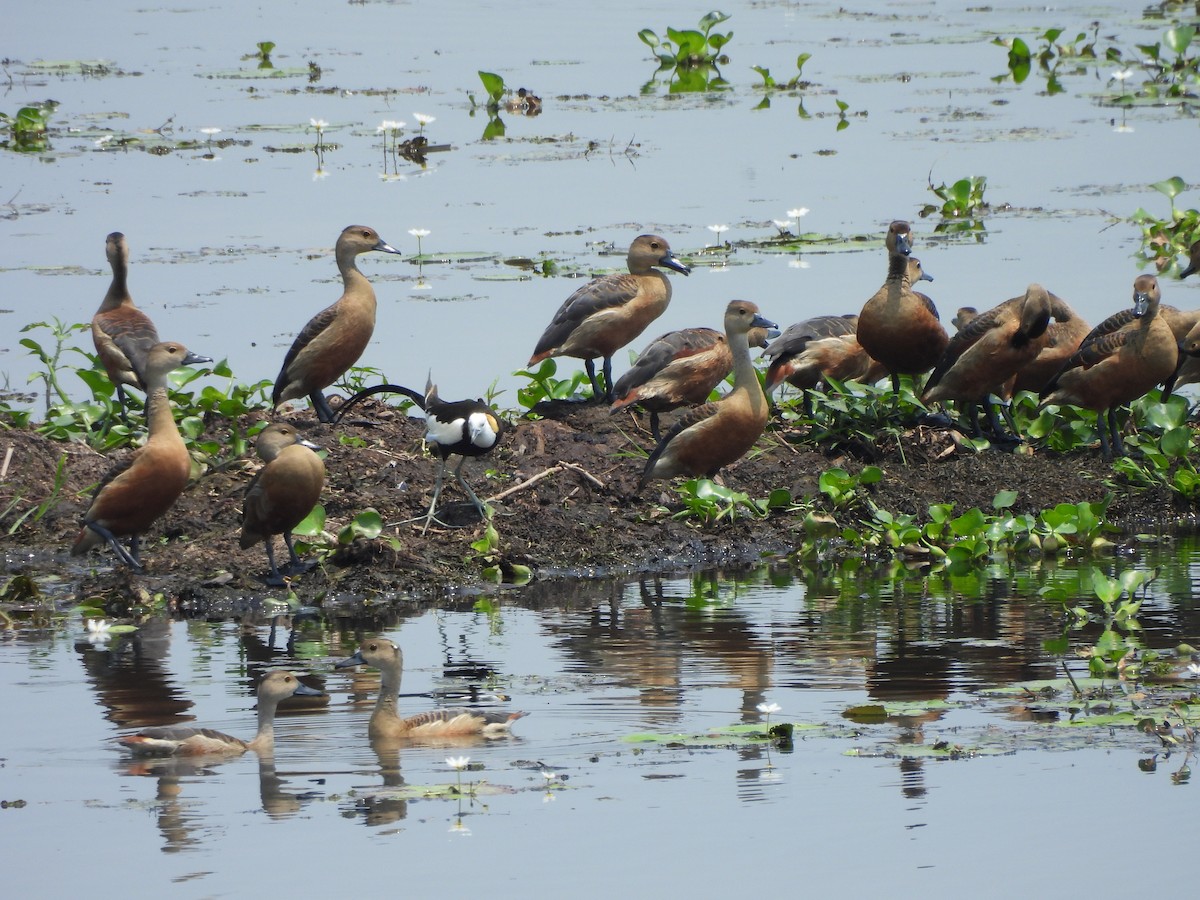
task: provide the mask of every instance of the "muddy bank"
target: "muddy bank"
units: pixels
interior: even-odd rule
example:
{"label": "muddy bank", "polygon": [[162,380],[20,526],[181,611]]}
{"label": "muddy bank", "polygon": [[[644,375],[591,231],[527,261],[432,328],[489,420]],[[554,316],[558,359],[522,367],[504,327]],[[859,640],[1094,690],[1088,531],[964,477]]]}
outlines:
{"label": "muddy bank", "polygon": [[[644,419],[625,413],[613,416],[599,406],[562,404],[545,410],[542,420],[511,422],[497,451],[467,464],[465,471],[480,497],[494,497],[500,566],[527,565],[539,581],[569,576],[678,571],[700,566],[745,564],[793,550],[802,539],[799,515],[778,513],[764,520],[740,519],[708,528],[670,516],[680,508],[678,495],[662,482],[637,491],[644,450],[653,447]],[[258,580],[267,568],[262,548],[240,551],[237,542],[244,488],[259,463],[253,458],[201,475],[143,542],[144,574],[135,576],[115,564],[110,551],[75,560],[68,555],[92,486],[112,462],[83,444],[55,443],[27,430],[8,430],[0,438],[0,456],[12,447],[7,476],[0,485],[1,526],[6,533],[20,513],[53,497],[56,466],[65,455],[66,482],[38,522],[30,518],[5,540],[8,574],[59,575],[70,598],[135,596],[142,590],[194,608],[272,593]],[[447,480],[445,518],[461,527],[434,527],[423,537],[421,527],[436,475],[437,460],[422,453],[423,423],[392,407],[368,401],[361,410],[376,425],[319,425],[306,407],[287,417],[327,451],[326,531],[334,533],[369,506],[382,514],[385,540],[357,540],[333,553],[293,585],[302,603],[346,595],[439,597],[480,586],[486,562],[471,544],[484,534],[451,478]],[[998,490],[1017,491],[1016,511],[1034,513],[1062,502],[1097,501],[1114,492],[1109,518],[1131,530],[1165,526],[1192,516],[1193,509],[1168,491],[1123,490],[1096,451],[1076,454],[975,452],[958,448],[949,432],[919,426],[878,444],[833,452],[798,443],[804,434],[776,421],[759,443],[760,451],[725,472],[726,485],[760,499],[781,486],[797,497],[817,495],[817,476],[834,465],[855,473],[871,463],[884,469],[883,481],[869,488],[871,499],[885,510],[924,517],[930,503],[950,502],[961,512],[976,506],[988,511]],[[226,438],[229,424],[219,419],[209,426],[209,437]]]}

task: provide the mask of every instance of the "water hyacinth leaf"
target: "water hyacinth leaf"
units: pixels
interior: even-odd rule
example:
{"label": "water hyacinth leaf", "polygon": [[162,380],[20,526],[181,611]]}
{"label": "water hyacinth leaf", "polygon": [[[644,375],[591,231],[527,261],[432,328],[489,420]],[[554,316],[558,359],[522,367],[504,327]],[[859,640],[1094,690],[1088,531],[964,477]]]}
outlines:
{"label": "water hyacinth leaf", "polygon": [[997,510],[1006,509],[1010,508],[1016,501],[1018,493],[1012,490],[1002,490],[996,494],[993,500],[993,508]]}
{"label": "water hyacinth leaf", "polygon": [[1168,30],[1164,37],[1164,43],[1170,50],[1180,56],[1186,52],[1196,34],[1196,29],[1191,26],[1182,26]]}
{"label": "water hyacinth leaf", "polygon": [[1171,178],[1150,184],[1150,187],[1163,194],[1173,201],[1176,196],[1188,189],[1186,182],[1180,177],[1176,176]]}
{"label": "water hyacinth leaf", "polygon": [[293,528],[293,534],[309,537],[318,536],[323,532],[326,519],[326,511],[323,505],[317,504],[301,522]]}
{"label": "water hyacinth leaf", "polygon": [[648,46],[653,49],[659,48],[660,44],[659,38],[653,30],[646,28],[638,32],[638,37]]}
{"label": "water hyacinth leaf", "polygon": [[496,74],[480,70],[478,74],[483,84],[484,88],[492,102],[498,102],[505,90],[505,83],[503,78]]}

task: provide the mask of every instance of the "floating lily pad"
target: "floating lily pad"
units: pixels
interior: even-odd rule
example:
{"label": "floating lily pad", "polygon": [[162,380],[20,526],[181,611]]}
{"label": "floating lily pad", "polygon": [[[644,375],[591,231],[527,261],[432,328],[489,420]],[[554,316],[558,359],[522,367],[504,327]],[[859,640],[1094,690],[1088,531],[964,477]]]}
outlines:
{"label": "floating lily pad", "polygon": [[308,68],[289,67],[287,68],[253,69],[219,70],[205,73],[197,73],[197,77],[212,79],[252,80],[273,80],[302,77],[307,79],[310,73]]}
{"label": "floating lily pad", "polygon": [[[621,740],[627,743],[656,745],[662,747],[684,747],[692,749],[718,749],[742,746],[771,744],[775,741],[767,736],[765,725],[749,723],[718,727],[702,733],[661,733],[647,732],[625,735]],[[839,727],[809,723],[792,723],[793,737],[830,737],[847,734],[846,730]]]}
{"label": "floating lily pad", "polygon": [[437,800],[452,800],[456,801],[460,799],[512,795],[518,793],[517,788],[480,781],[467,783],[465,780],[460,788],[454,783],[442,785],[406,785],[356,791],[356,796],[370,798],[416,800],[424,799]]}

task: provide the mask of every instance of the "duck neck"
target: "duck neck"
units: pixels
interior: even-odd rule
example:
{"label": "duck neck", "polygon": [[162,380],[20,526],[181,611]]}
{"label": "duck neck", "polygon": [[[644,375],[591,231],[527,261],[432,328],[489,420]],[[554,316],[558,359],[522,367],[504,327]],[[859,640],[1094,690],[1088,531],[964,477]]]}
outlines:
{"label": "duck neck", "polygon": [[343,282],[346,293],[351,293],[352,289],[358,291],[364,290],[371,292],[370,283],[357,267],[356,263],[357,253],[351,250],[338,250],[336,260]]}
{"label": "duck neck", "polygon": [[401,680],[401,670],[389,668],[381,669],[381,681],[379,694],[372,717],[373,723],[382,720],[399,720],[398,697]]}
{"label": "duck neck", "polygon": [[279,700],[271,700],[263,699],[259,701],[257,717],[257,730],[255,736],[247,744],[247,749],[253,750],[260,753],[272,751],[274,742],[274,720]]}
{"label": "duck neck", "polygon": [[908,262],[908,257],[898,253],[890,253],[887,278],[887,282],[899,282],[905,280]]}
{"label": "duck neck", "polygon": [[127,272],[122,266],[114,266],[111,284],[101,304],[101,311],[110,311],[125,305],[132,305],[132,299],[129,295],[127,285]]}
{"label": "duck neck", "polygon": [[733,359],[734,385],[733,390],[746,396],[751,407],[756,414],[766,415],[767,405],[758,377],[757,371],[750,356],[748,335],[744,332],[726,335]]}
{"label": "duck neck", "polygon": [[149,386],[146,401],[146,414],[148,430],[151,440],[176,440],[182,443],[173,415],[172,409],[169,401],[167,387],[163,384]]}

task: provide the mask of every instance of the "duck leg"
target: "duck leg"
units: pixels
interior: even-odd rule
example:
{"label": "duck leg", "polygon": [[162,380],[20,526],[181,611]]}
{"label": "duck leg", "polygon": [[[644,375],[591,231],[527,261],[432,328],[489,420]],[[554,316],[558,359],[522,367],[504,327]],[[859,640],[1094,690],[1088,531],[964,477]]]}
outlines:
{"label": "duck leg", "polygon": [[138,539],[136,535],[131,538],[130,547],[128,551],[110,530],[97,523],[88,522],[84,525],[100,536],[113,550],[122,561],[131,568],[140,572],[143,568],[137,557]]}
{"label": "duck leg", "polygon": [[611,405],[614,401],[612,371],[612,359],[610,355],[603,358],[603,373],[605,389],[604,395],[605,403]]}
{"label": "duck leg", "polygon": [[598,399],[605,395],[600,390],[595,369],[594,361],[590,358],[585,360],[585,369],[593,389],[593,400]]}
{"label": "duck leg", "polygon": [[316,560],[311,560],[305,561],[299,557],[294,547],[292,532],[284,532],[283,537],[290,556],[290,560],[285,570],[289,574],[300,574],[308,571],[316,566]]}
{"label": "duck leg", "polygon": [[127,427],[129,427],[126,396],[123,386],[119,382],[116,386],[116,392],[119,404],[120,416],[123,424]]}
{"label": "duck leg", "polygon": [[[1110,408],[1107,412],[1107,418],[1111,437],[1112,451],[1119,456],[1125,456],[1125,450],[1121,436],[1120,427],[1117,421],[1115,408]],[[1108,458],[1112,458],[1111,454]]]}
{"label": "duck leg", "polygon": [[335,416],[322,392],[318,390],[311,393],[309,396],[310,401],[317,415],[319,421],[323,423],[330,423],[335,420]]}
{"label": "duck leg", "polygon": [[650,413],[650,426],[653,438],[657,442],[661,441],[660,426],[659,417],[657,412],[652,410]]}
{"label": "duck leg", "polygon": [[268,577],[262,579],[267,586],[274,587],[284,587],[286,583],[277,566],[273,550],[273,538],[269,535],[264,543],[270,567],[270,573]]}
{"label": "duck leg", "polygon": [[1097,412],[1097,427],[1099,434],[1102,456],[1106,461],[1110,461],[1114,458],[1109,443],[1106,426],[1107,418],[1106,413],[1111,411]]}

